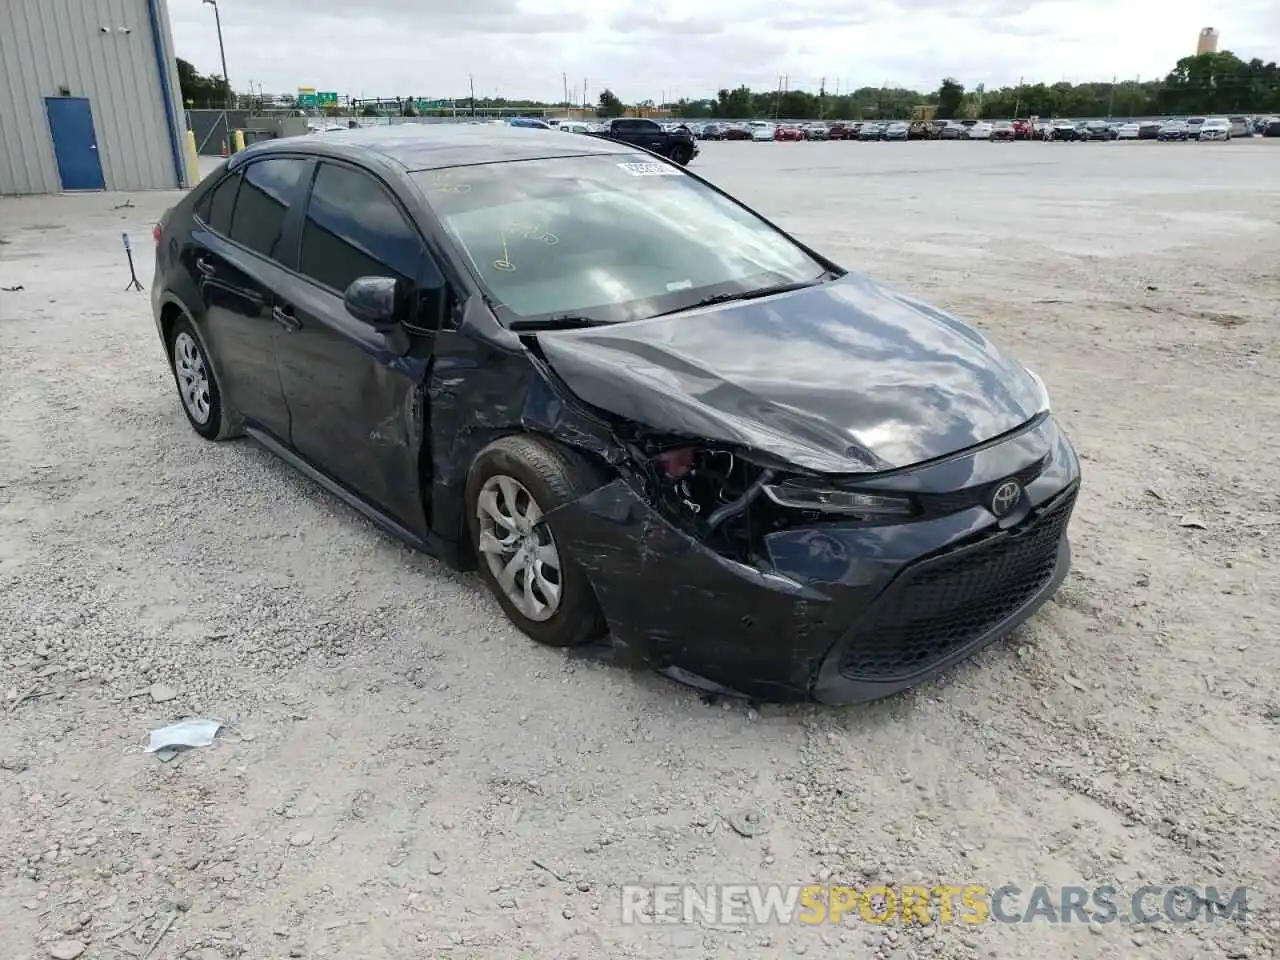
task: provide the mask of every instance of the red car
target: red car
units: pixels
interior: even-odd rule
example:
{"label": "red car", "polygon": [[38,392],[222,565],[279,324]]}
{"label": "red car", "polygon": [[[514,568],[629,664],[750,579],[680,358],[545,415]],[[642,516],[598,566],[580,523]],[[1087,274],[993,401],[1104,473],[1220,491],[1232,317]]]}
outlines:
{"label": "red car", "polygon": [[1032,124],[1029,120],[1023,119],[1016,119],[1012,121],[1015,140],[1031,140],[1034,136],[1034,129]]}
{"label": "red car", "polygon": [[805,140],[804,131],[798,127],[792,126],[778,126],[775,130],[774,141],[801,141]]}
{"label": "red car", "polygon": [[829,140],[837,140],[856,139],[857,135],[856,131],[851,129],[851,125],[844,122],[834,122],[829,125]]}

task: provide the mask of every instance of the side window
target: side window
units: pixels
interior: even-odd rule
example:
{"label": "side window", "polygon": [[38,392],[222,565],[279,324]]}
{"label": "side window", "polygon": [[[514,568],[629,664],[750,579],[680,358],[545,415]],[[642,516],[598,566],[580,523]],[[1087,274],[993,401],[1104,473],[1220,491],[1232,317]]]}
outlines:
{"label": "side window", "polygon": [[649,133],[662,130],[661,126],[657,122],[647,119],[638,119],[632,121],[633,129],[639,132]]}
{"label": "side window", "polygon": [[241,180],[240,174],[234,174],[225,178],[215,186],[201,202],[199,215],[213,231],[222,235],[229,235],[234,207]]}
{"label": "side window", "polygon": [[418,235],[381,185],[370,176],[352,168],[327,163],[321,165],[315,181],[303,227],[299,272],[340,293],[355,279],[365,276],[388,276],[419,283],[424,267],[432,267]]}
{"label": "side window", "polygon": [[244,172],[242,184],[237,197],[229,235],[231,239],[264,256],[279,259],[282,236],[289,203],[302,173],[307,167],[307,161],[293,158],[266,159],[252,164]]}

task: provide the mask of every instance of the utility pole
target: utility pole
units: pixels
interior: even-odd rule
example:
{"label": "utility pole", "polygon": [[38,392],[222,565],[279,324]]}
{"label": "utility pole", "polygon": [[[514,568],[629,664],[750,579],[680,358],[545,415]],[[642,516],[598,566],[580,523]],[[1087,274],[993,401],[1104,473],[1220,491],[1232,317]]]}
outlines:
{"label": "utility pole", "polygon": [[1116,83],[1118,78],[1113,75],[1113,79],[1109,94],[1108,111],[1108,120],[1113,116],[1114,96]]}
{"label": "utility pole", "polygon": [[231,107],[232,94],[227,69],[223,39],[220,22],[220,14],[217,0],[203,0],[204,4],[213,6],[215,14],[215,22],[222,68],[222,78],[226,86],[226,101],[225,106]]}
{"label": "utility pole", "polygon": [[567,73],[562,73],[562,78],[564,90],[564,104],[567,112],[570,105],[568,84],[567,79]]}
{"label": "utility pole", "polygon": [[469,75],[471,117],[474,117],[476,110],[474,80],[473,75]]}
{"label": "utility pole", "polygon": [[777,94],[775,98],[775,114],[774,119],[777,120],[779,116],[780,106],[780,102],[782,97],[783,83],[783,76],[779,74],[778,83]]}
{"label": "utility pole", "polygon": [[583,111],[588,110],[587,79],[588,78],[584,77],[582,90],[583,100]]}
{"label": "utility pole", "polygon": [[825,86],[826,80],[825,76],[820,79],[819,98],[819,120],[823,119],[825,112]]}

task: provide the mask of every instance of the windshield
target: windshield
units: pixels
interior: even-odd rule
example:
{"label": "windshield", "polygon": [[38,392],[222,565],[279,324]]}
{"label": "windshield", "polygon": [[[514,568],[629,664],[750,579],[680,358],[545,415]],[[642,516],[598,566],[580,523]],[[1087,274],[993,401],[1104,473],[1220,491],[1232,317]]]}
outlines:
{"label": "windshield", "polygon": [[488,297],[507,320],[570,315],[606,322],[633,320],[688,307],[712,296],[747,294],[769,287],[818,281],[828,270],[782,234],[745,209],[671,165],[644,154],[617,154],[484,164],[412,174],[446,230],[459,247]]}

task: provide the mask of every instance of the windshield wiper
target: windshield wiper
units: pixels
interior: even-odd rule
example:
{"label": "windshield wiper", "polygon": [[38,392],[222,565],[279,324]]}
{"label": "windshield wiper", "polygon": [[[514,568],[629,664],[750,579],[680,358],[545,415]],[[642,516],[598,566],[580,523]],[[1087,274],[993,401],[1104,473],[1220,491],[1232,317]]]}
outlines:
{"label": "windshield wiper", "polygon": [[826,273],[816,279],[775,285],[742,292],[733,292],[714,295],[676,309],[657,314],[654,316],[665,316],[684,312],[706,306],[761,298],[818,285],[830,279],[832,274]]}
{"label": "windshield wiper", "polygon": [[604,325],[605,321],[597,320],[583,316],[571,315],[562,315],[530,320],[515,320],[508,324],[508,328],[514,332],[548,330],[574,329]]}

